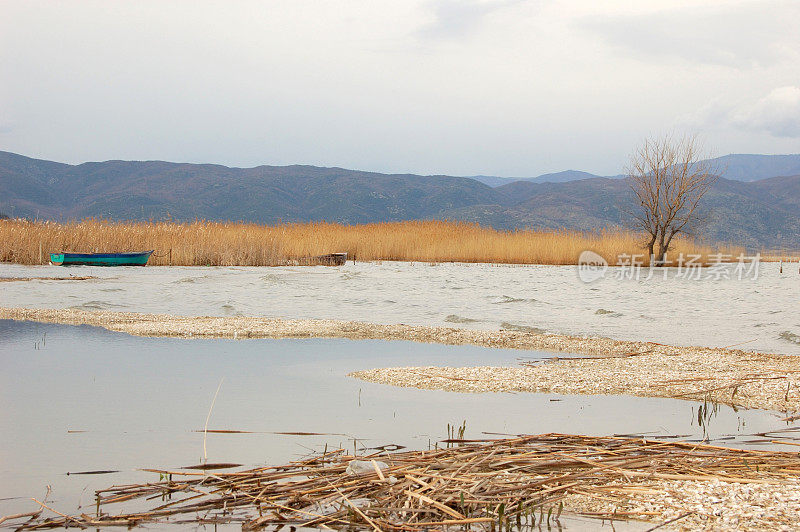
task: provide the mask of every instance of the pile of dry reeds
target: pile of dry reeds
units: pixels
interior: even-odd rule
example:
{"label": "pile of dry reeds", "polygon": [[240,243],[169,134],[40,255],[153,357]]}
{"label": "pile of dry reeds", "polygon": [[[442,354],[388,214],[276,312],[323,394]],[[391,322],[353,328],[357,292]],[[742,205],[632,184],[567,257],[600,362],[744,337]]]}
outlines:
{"label": "pile of dry reeds", "polygon": [[[525,527],[559,518],[564,497],[576,494],[602,499],[635,497],[642,489],[636,482],[672,480],[715,481],[758,484],[779,483],[798,476],[798,454],[735,449],[706,445],[615,437],[593,437],[553,434],[495,440],[444,440],[454,447],[424,451],[385,452],[355,458],[340,449],[282,466],[231,472],[146,470],[160,475],[161,481],[146,484],[117,486],[97,492],[96,514],[37,518],[22,525],[21,529],[123,525],[132,526],[150,522],[175,523],[208,523],[241,522],[244,530],[276,525],[384,530],[419,530],[463,524],[480,528]],[[138,502],[154,507],[132,513],[108,511],[111,504]],[[592,514],[596,517],[652,517],[651,513],[612,515]]]}
{"label": "pile of dry reeds", "polygon": [[[440,221],[415,221],[353,225],[329,223],[308,223],[271,226],[243,223],[224,223],[200,221],[189,223],[157,222],[110,222],[101,220],[61,223],[44,221],[2,220],[0,224],[0,261],[24,264],[47,264],[50,252],[111,252],[155,250],[149,265],[217,266],[274,266],[329,253],[346,252],[349,258],[361,261],[392,260],[401,261],[576,265],[582,251],[591,250],[601,255],[611,264],[617,264],[623,256],[630,265],[631,255],[640,254],[646,264],[643,235],[621,230],[601,230],[590,232],[567,230],[530,230],[500,231],[468,223]],[[703,257],[719,252],[735,258],[744,249],[727,246],[715,248],[701,245],[689,239],[675,241],[670,255],[699,255]]]}

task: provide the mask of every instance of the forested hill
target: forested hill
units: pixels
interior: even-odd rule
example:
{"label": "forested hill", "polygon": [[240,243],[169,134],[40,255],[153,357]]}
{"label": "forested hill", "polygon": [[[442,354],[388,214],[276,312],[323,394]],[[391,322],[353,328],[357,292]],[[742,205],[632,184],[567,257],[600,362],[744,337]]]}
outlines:
{"label": "forested hill", "polygon": [[[71,165],[35,159],[0,151],[0,211],[11,216],[63,220],[97,217],[119,220],[172,218],[176,220],[209,219],[269,223],[324,220],[347,223],[357,223],[438,218],[466,220],[504,229],[525,228],[561,228],[592,229],[626,225],[623,209],[631,201],[625,179],[607,178],[571,171],[548,175],[549,179],[518,180],[492,186],[473,178],[438,175],[389,174],[299,165],[235,168],[210,164],[173,163],[160,161],[107,161]],[[800,248],[800,156],[729,156],[727,171],[735,169],[738,179],[720,179],[704,201],[709,220],[702,232],[707,239],[737,242],[755,248]],[[796,173],[761,179],[748,179],[747,175],[763,177],[766,171],[792,171],[795,157],[799,160]],[[741,169],[740,158],[745,157],[750,174]]]}

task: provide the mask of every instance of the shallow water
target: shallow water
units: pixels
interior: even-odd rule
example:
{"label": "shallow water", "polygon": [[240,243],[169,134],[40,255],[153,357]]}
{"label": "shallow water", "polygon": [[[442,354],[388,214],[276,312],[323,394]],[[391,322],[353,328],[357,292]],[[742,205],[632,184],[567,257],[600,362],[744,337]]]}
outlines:
{"label": "shallow water", "polygon": [[605,278],[588,284],[580,280],[575,266],[503,266],[479,264],[438,264],[386,262],[347,264],[341,267],[170,267],[122,268],[27,266],[0,264],[0,277],[97,276],[98,280],[9,282],[0,284],[0,307],[67,308],[219,316],[243,315],[294,318],[321,318],[488,329],[509,328],[531,328],[556,333],[606,336],[619,339],[642,340],[681,345],[726,346],[741,344],[740,348],[800,355],[800,277],[796,264],[784,265],[784,273],[778,273],[778,263],[760,264],[758,279],[689,280],[657,275],[648,280],[620,279],[612,267]]}
{"label": "shallow water", "polygon": [[[49,500],[60,511],[75,513],[81,503],[91,511],[94,490],[115,484],[156,480],[155,475],[135,470],[143,467],[177,468],[203,461],[203,426],[217,386],[222,382],[208,428],[253,431],[249,434],[208,434],[207,459],[212,462],[235,462],[250,467],[295,459],[327,445],[361,449],[393,444],[424,450],[447,436],[447,424],[466,424],[465,437],[481,437],[483,432],[519,434],[557,432],[603,435],[618,433],[657,436],[681,435],[683,439],[709,439],[731,445],[752,445],[753,433],[785,428],[775,413],[735,410],[723,406],[698,422],[698,404],[686,401],[614,396],[562,396],[543,394],[465,394],[398,388],[368,383],[346,377],[347,372],[374,367],[406,365],[513,365],[521,355],[530,358],[545,357],[544,353],[401,342],[316,339],[290,340],[191,340],[136,337],[87,326],[48,325],[0,319],[0,515],[35,509],[27,497],[43,497],[49,484],[52,490]],[[103,475],[65,475],[69,472],[119,470]],[[274,432],[305,432],[328,433],[316,436],[279,435]]]}

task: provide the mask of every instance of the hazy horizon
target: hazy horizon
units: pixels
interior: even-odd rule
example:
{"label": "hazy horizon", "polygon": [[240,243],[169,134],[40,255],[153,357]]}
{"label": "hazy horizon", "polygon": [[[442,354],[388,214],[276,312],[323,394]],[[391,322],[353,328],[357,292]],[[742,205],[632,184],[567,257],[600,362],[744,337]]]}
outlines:
{"label": "hazy horizon", "polygon": [[[310,166],[321,168],[339,168],[352,171],[402,175],[416,173],[408,171],[384,172],[360,168],[349,168],[338,166],[329,166],[311,165],[304,163],[290,163],[282,165],[276,165],[268,162],[246,166],[228,165],[212,161],[191,161],[156,159],[125,159],[115,158],[99,160],[90,160],[74,162],[46,159],[31,156],[23,153],[9,152],[5,150],[0,151],[29,158],[76,166],[83,164],[111,162],[115,161],[132,162],[162,162],[176,164],[191,164],[221,166],[237,169],[247,169],[263,167]],[[541,174],[512,176],[502,176],[495,174],[448,174],[437,172],[415,175],[428,176],[447,176],[472,178],[481,177],[499,177],[505,179],[512,179],[516,178],[527,179],[552,174],[557,174],[569,172],[578,172],[591,174],[601,177],[615,177],[625,172],[620,171],[616,174],[601,174],[588,170],[576,168],[567,168]],[[770,154],[748,153],[732,153],[716,156],[720,158],[732,156],[798,156],[800,153]]]}

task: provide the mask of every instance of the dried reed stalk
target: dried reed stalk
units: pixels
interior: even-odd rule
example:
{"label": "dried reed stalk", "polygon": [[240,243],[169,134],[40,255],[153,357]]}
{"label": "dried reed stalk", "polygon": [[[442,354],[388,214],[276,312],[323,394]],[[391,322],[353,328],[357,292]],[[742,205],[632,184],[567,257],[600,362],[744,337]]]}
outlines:
{"label": "dried reed stalk", "polygon": [[[200,221],[189,223],[155,222],[111,222],[100,220],[60,223],[17,220],[0,220],[0,262],[38,264],[48,261],[50,252],[107,252],[156,250],[148,264],[156,265],[219,266],[270,266],[303,262],[306,258],[336,252],[347,252],[350,259],[370,261],[380,260],[525,264],[576,264],[581,251],[592,250],[603,256],[611,264],[616,264],[620,255],[643,254],[643,235],[619,230],[587,232],[567,230],[530,230],[500,231],[466,223],[439,221],[415,221],[353,225],[326,223],[289,224],[274,226],[240,223],[223,223]],[[685,239],[675,242],[672,253],[696,254],[705,257],[717,251],[736,257],[743,248],[725,246],[715,249]]]}
{"label": "dried reed stalk", "polygon": [[[455,525],[486,527],[535,526],[560,515],[564,498],[574,493],[603,500],[629,500],[659,493],[641,482],[654,480],[715,481],[761,485],[780,484],[797,475],[800,464],[796,453],[756,451],[695,444],[614,437],[592,437],[546,433],[477,443],[459,443],[444,449],[377,454],[355,458],[340,449],[279,466],[213,474],[206,472],[155,470],[161,481],[144,484],[115,486],[97,492],[97,516],[77,515],[32,520],[19,526],[24,530],[70,526],[89,527],[135,525],[151,522],[187,523],[240,522],[244,531],[274,525],[370,530],[419,530]],[[103,510],[121,502],[145,505],[145,510],[110,513]],[[615,513],[614,518],[651,518],[659,512],[629,511]],[[356,476],[347,472],[348,465],[356,458],[372,465]],[[611,517],[605,512],[586,512],[595,517]]]}

